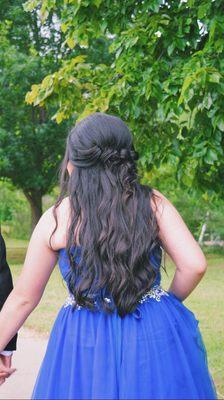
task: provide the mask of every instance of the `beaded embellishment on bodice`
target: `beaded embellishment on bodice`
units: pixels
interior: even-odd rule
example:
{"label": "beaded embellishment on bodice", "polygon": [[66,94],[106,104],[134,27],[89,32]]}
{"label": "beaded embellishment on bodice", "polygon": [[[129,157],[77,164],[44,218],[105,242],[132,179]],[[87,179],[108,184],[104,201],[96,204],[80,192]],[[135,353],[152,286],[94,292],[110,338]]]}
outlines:
{"label": "beaded embellishment on bodice", "polygon": [[[143,295],[143,296],[139,301],[140,305],[141,304],[145,302],[149,299],[152,298],[156,300],[156,301],[160,301],[161,296],[165,295],[168,296],[169,294],[159,285],[153,285],[153,287]],[[76,306],[76,309],[80,310],[81,308],[82,310],[82,306],[76,304],[76,302],[73,295],[71,293],[66,300],[64,304],[64,307],[72,306]],[[111,302],[111,299],[106,297],[104,297],[104,300],[109,303]],[[97,306],[97,302],[95,302],[95,306]]]}
{"label": "beaded embellishment on bodice", "polygon": [[[155,299],[156,301],[160,301],[161,296],[169,294],[160,286],[161,277],[160,270],[162,251],[161,246],[157,245],[153,250],[153,251],[150,255],[150,260],[156,272],[156,278],[150,290],[145,293],[139,301],[138,303],[141,304],[147,301],[151,298]],[[59,253],[59,267],[64,280],[67,282],[69,274],[70,269],[68,256],[66,250],[67,249],[61,249]],[[78,305],[75,300],[73,295],[69,291],[69,295],[65,302],[64,306],[65,308],[69,306],[75,306],[78,310],[82,309],[82,306]],[[107,296],[106,291],[103,291],[106,295],[104,295],[104,300],[111,304],[111,298]],[[80,257],[80,253],[81,249],[79,246],[77,249],[76,261]],[[95,299],[94,303],[96,307],[98,307],[98,303]]]}

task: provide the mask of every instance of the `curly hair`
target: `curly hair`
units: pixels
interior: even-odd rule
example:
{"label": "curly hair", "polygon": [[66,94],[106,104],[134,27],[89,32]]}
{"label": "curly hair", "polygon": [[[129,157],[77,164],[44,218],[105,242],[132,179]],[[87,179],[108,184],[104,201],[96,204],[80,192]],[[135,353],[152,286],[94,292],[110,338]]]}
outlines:
{"label": "curly hair", "polygon": [[[156,277],[156,271],[150,260],[149,254],[159,242],[158,235],[158,225],[149,201],[155,196],[151,187],[141,184],[137,169],[138,154],[135,150],[131,134],[126,124],[118,117],[102,113],[94,113],[77,123],[68,136],[65,154],[61,169],[61,192],[54,208],[54,214],[57,222],[56,209],[67,194],[69,199],[71,210],[70,224],[68,229],[66,249],[70,262],[69,289],[74,296],[77,304],[94,310],[94,299],[98,298],[104,311],[113,312],[116,307],[121,318],[134,310],[138,301],[145,292],[150,289]],[[112,295],[113,303],[109,305],[103,295],[105,288]],[[67,170],[68,161],[74,166],[70,176]]]}

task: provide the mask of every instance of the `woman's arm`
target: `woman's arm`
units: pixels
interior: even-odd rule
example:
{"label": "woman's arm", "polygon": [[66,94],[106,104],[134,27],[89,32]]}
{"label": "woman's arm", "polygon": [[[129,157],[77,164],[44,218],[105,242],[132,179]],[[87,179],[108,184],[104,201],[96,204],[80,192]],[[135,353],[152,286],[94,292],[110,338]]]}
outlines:
{"label": "woman's arm", "polygon": [[207,266],[206,258],[200,247],[188,228],[178,211],[166,197],[156,189],[152,190],[157,196],[155,202],[152,201],[152,207],[156,214],[159,230],[159,237],[162,243],[164,249],[172,259],[176,266],[176,271],[169,290],[175,294],[180,300],[184,300],[194,289],[198,284],[205,273]]}
{"label": "woman's arm", "polygon": [[0,352],[4,349],[7,344],[20,328],[29,315],[40,301],[46,285],[57,261],[57,254],[49,247],[49,238],[55,225],[54,219],[51,208],[43,214],[36,227],[29,243],[24,265],[22,271],[14,288],[7,299],[0,313]]}

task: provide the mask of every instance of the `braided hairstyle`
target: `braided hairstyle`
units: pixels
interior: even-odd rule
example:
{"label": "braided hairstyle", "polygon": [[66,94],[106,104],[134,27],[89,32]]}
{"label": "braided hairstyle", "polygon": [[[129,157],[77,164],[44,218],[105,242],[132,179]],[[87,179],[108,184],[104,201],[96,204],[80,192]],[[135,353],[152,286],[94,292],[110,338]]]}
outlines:
{"label": "braided hairstyle", "polygon": [[[156,277],[156,273],[149,257],[150,253],[158,243],[158,227],[156,219],[150,205],[150,201],[154,194],[149,186],[140,184],[137,169],[138,154],[135,150],[132,140],[132,136],[126,124],[118,117],[101,113],[94,113],[77,123],[68,136],[66,150],[61,170],[61,192],[54,209],[57,230],[57,220],[56,209],[64,197],[68,194],[71,211],[71,217],[68,232],[66,249],[70,260],[69,283],[69,288],[77,303],[94,311],[94,299],[98,299],[106,312],[113,312],[116,307],[121,318],[134,310],[140,297],[150,288]],[[105,290],[112,295],[113,302],[109,303],[104,299]],[[69,161],[74,167],[70,176],[68,175],[67,166]]]}

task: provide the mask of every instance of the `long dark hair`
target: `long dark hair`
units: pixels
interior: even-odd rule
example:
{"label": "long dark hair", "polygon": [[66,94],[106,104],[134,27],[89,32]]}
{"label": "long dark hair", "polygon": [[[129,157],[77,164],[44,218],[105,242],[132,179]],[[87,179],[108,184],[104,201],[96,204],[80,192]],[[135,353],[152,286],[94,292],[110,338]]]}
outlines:
{"label": "long dark hair", "polygon": [[[102,113],[94,113],[77,123],[68,136],[66,150],[61,170],[61,193],[54,207],[54,214],[57,222],[56,210],[64,197],[68,194],[71,211],[71,219],[68,231],[66,248],[70,263],[69,288],[78,304],[93,310],[95,295],[100,294],[100,304],[105,311],[111,313],[116,306],[119,315],[123,317],[128,313],[133,311],[138,301],[154,282],[156,277],[156,271],[149,258],[150,253],[158,243],[158,227],[155,215],[150,204],[151,199],[155,195],[150,187],[140,184],[136,163],[138,156],[133,144],[132,136],[126,124],[118,117]],[[102,294],[105,287],[112,296],[113,302],[109,304]],[[70,176],[68,174],[67,165],[70,160],[74,168]]]}

